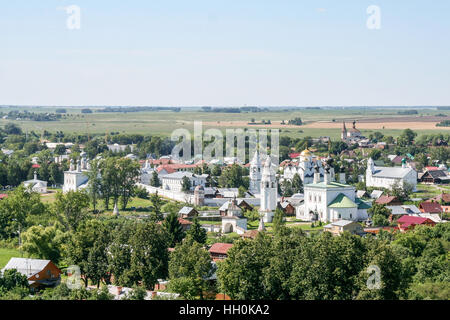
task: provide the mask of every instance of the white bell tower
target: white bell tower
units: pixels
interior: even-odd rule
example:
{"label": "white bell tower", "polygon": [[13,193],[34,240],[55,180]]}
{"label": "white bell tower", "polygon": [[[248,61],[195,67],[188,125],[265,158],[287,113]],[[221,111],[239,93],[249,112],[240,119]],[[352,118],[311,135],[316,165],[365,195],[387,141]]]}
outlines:
{"label": "white bell tower", "polygon": [[261,180],[261,163],[258,150],[257,152],[256,150],[253,158],[250,163],[250,178],[249,191],[254,194],[259,194],[260,192]]}
{"label": "white bell tower", "polygon": [[260,212],[263,217],[264,222],[272,222],[273,218],[277,205],[277,183],[270,156],[268,156],[263,168],[261,182],[260,207]]}

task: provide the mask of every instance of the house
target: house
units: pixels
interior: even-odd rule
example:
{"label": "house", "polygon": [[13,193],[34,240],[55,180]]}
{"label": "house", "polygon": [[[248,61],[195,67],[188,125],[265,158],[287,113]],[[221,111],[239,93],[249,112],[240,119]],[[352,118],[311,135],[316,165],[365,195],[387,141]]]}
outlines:
{"label": "house", "polygon": [[[252,211],[254,208],[244,200],[242,199],[236,199],[236,203],[237,207],[239,207],[242,212],[248,211]],[[223,205],[219,208],[219,212],[221,216],[226,216],[228,212],[229,208],[231,208],[233,205],[233,201],[235,200],[229,200],[222,204]]]}
{"label": "house", "polygon": [[424,202],[420,204],[419,203],[419,208],[422,213],[438,214],[443,212],[443,210],[440,204],[435,202]]}
{"label": "house", "polygon": [[371,194],[370,193],[370,198],[375,199],[375,200],[379,198],[383,195],[383,191],[381,190],[373,190]]}
{"label": "house", "polygon": [[279,202],[277,205],[277,207],[283,211],[286,216],[294,216],[295,214],[295,209],[293,205],[289,202],[285,200],[286,201]]}
{"label": "house", "polygon": [[334,235],[338,235],[343,233],[345,232],[349,232],[353,234],[363,235],[365,233],[362,226],[358,223],[354,221],[344,220],[339,220],[324,226],[324,231],[330,232]]}
{"label": "house", "polygon": [[42,194],[47,193],[47,181],[38,180],[36,170],[34,173],[34,179],[25,181],[24,184],[25,188],[29,189],[33,192],[41,193]]}
{"label": "house", "polygon": [[61,271],[53,262],[49,260],[45,260],[25,258],[11,258],[5,267],[2,269],[2,273],[6,270],[12,269],[16,269],[18,272],[27,277],[29,284],[31,288],[52,287],[60,283],[61,277]]}
{"label": "house", "polygon": [[442,170],[432,170],[430,171],[426,171],[421,177],[421,182],[435,184],[446,184],[450,182],[450,176],[447,175],[446,171]]}
{"label": "house", "polygon": [[420,214],[422,212],[414,205],[401,205],[397,206],[387,206],[385,207],[391,211],[391,215],[389,217],[389,221],[391,221],[400,217],[404,215]]}
{"label": "house", "polygon": [[393,206],[398,205],[402,205],[402,202],[397,198],[394,196],[393,196],[384,195],[380,197],[374,202],[377,204],[381,204]]}
{"label": "house", "polygon": [[226,259],[228,257],[227,254],[228,250],[234,245],[230,243],[214,243],[209,250],[210,255],[213,261],[222,260]]}
{"label": "house", "polygon": [[436,202],[441,203],[441,200],[444,205],[449,204],[450,204],[450,194],[448,193],[443,193],[429,200],[428,202]]}
{"label": "house", "polygon": [[[205,174],[199,175],[193,174],[192,172],[184,171],[179,171],[161,176],[162,187],[164,190],[168,190],[178,192],[182,192],[183,178],[187,177],[191,184],[192,189],[199,185],[205,187],[206,185],[207,179],[209,175]],[[158,174],[161,175],[161,173]]]}
{"label": "house", "polygon": [[357,198],[368,198],[371,196],[364,190],[357,190],[356,193]]}
{"label": "house", "polygon": [[198,216],[198,211],[194,208],[185,206],[181,209],[180,210],[178,213],[179,216],[184,219],[187,218],[192,218]]}
{"label": "house", "polygon": [[187,220],[182,218],[178,218],[178,222],[181,224],[183,231],[185,231],[189,230],[192,224],[193,223]]}
{"label": "house", "polygon": [[398,226],[399,227],[400,231],[405,232],[408,230],[412,229],[417,225],[426,225],[433,226],[437,223],[428,218],[412,216],[407,215],[409,216],[403,216],[397,220]]}
{"label": "house", "polygon": [[0,200],[2,200],[8,198],[8,194],[3,193],[1,194],[0,195]]}

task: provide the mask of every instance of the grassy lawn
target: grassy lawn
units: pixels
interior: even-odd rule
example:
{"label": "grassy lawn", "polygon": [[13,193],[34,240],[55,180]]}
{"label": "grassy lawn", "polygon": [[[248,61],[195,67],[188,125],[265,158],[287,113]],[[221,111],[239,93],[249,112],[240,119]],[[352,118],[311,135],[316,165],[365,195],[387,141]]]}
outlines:
{"label": "grassy lawn", "polygon": [[[4,267],[10,259],[10,258],[15,257],[21,257],[21,253],[19,250],[15,249],[0,248],[0,269]],[[24,257],[26,257],[26,256],[24,253]]]}
{"label": "grassy lawn", "polygon": [[438,186],[422,184],[418,184],[417,187],[417,192],[413,193],[411,197],[416,198],[428,198],[433,197],[442,193],[443,192],[450,192],[450,186]]}

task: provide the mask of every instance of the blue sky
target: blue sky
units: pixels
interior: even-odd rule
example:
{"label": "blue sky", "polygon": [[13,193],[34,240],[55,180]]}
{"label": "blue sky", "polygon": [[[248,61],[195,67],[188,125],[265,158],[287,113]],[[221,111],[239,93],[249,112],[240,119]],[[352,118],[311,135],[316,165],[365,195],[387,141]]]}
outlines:
{"label": "blue sky", "polygon": [[[450,18],[450,1],[446,0],[327,0],[270,0],[132,0],[128,1],[112,0],[18,0],[0,2],[0,105],[149,105],[172,106],[178,105],[215,106],[269,105],[300,106],[450,105]],[[65,26],[68,15],[63,8],[74,4],[81,8],[81,30],[70,30]],[[381,30],[369,30],[365,24],[369,16],[365,11],[370,4],[381,8]]]}

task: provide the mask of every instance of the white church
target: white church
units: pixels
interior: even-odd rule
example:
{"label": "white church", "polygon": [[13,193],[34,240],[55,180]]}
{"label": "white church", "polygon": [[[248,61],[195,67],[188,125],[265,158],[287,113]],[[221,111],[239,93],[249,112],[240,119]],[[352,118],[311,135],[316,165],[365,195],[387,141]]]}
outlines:
{"label": "white church", "polygon": [[72,159],[70,162],[70,166],[69,170],[64,172],[64,178],[63,193],[66,193],[70,191],[76,191],[87,188],[88,184],[88,177],[86,174],[87,171],[90,170],[90,166],[85,154],[86,153],[82,153],[82,159],[77,161],[76,168]]}
{"label": "white church", "polygon": [[397,185],[403,188],[407,186],[411,186],[412,190],[416,190],[417,182],[417,172],[408,164],[407,164],[405,159],[402,160],[402,167],[385,167],[375,166],[374,162],[370,157],[367,162],[366,177],[366,187],[379,187],[383,188],[390,189]]}
{"label": "white church", "polygon": [[339,182],[336,182],[334,176],[330,174],[331,168],[326,167],[323,182],[320,181],[320,177],[319,168],[316,166],[315,170],[313,182],[304,186],[304,204],[296,207],[296,218],[305,221],[313,221],[332,222],[342,220],[362,221],[368,219],[367,209],[369,209],[370,205],[356,197],[356,188],[350,185],[346,184],[344,171],[339,174]]}
{"label": "white church", "polygon": [[295,174],[299,175],[304,185],[305,184],[313,183],[314,175],[315,166],[319,166],[320,181],[323,181],[324,174],[324,170],[321,159],[319,159],[307,149],[305,149],[300,153],[299,157],[294,160],[286,165],[283,170],[282,179],[292,181]]}

